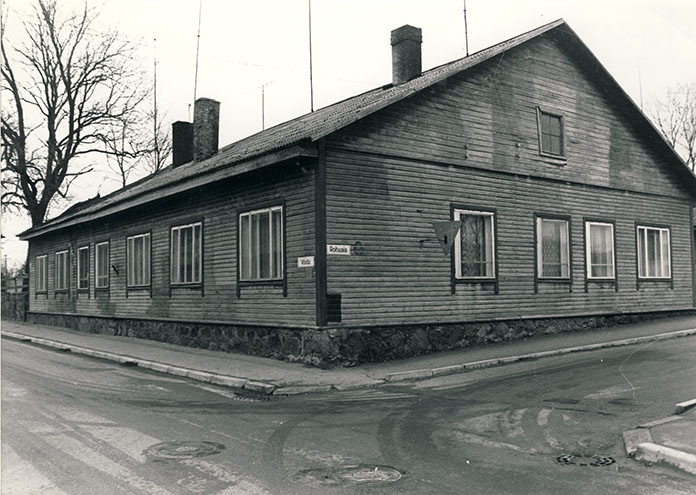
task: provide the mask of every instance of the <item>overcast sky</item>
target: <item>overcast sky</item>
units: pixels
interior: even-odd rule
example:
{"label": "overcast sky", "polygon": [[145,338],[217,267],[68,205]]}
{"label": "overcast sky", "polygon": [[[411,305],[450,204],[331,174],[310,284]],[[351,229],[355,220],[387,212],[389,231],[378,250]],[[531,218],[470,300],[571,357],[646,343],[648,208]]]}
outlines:
{"label": "overcast sky", "polygon": [[[190,120],[194,91],[199,8],[201,16],[196,94],[221,101],[220,147],[262,129],[262,85],[265,98],[263,117],[266,128],[310,111],[308,0],[87,0],[101,11],[100,23],[117,27],[122,35],[139,43],[142,61],[148,77],[152,77],[155,57],[157,61],[157,89],[160,114],[165,114],[167,125],[176,120]],[[692,0],[466,0],[470,54],[561,17],[567,22],[637,104],[646,107],[678,84],[696,83],[696,2]],[[464,0],[311,0],[314,96],[316,109],[391,81],[390,31],[406,23],[423,29],[423,70],[465,56]],[[12,259],[23,260],[22,243],[12,237],[30,224],[6,216],[3,220],[4,252]],[[94,195],[98,187],[102,195],[118,187],[116,182],[96,175],[83,180],[74,191],[80,200]],[[10,25],[28,12],[29,0],[3,0]],[[82,6],[82,0],[59,0],[60,8]]]}

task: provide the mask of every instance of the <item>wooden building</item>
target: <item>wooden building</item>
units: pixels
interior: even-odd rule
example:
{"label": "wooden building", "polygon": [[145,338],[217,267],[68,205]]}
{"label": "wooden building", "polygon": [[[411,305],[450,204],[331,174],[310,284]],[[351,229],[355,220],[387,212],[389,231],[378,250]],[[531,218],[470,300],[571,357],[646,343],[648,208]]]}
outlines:
{"label": "wooden building", "polygon": [[206,98],[196,101],[193,123],[175,122],[173,166],[105,197],[78,204],[62,215],[21,234],[30,244],[30,320],[100,331],[127,331],[132,335],[190,345],[321,362],[377,360],[561,329],[593,326],[640,315],[694,308],[693,210],[696,183],[691,172],[565,21],[558,20],[462,59],[421,72],[421,30],[407,25],[392,32],[393,82],[264,131],[217,150],[219,103]]}

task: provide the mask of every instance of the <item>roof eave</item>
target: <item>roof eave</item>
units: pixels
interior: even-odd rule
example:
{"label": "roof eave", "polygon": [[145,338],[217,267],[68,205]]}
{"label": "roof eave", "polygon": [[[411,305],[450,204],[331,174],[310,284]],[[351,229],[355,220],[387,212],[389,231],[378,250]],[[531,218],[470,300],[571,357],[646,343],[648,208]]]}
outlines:
{"label": "roof eave", "polygon": [[242,175],[278,163],[297,158],[316,158],[318,154],[317,148],[310,143],[299,143],[273,152],[258,156],[236,163],[231,163],[230,166],[216,169],[210,172],[191,177],[187,177],[175,183],[167,184],[162,187],[145,191],[137,196],[129,197],[117,203],[105,206],[98,210],[87,213],[79,212],[66,218],[48,222],[40,226],[31,228],[17,235],[22,240],[30,240],[52,232],[76,225],[84,222],[91,221],[122,212],[128,209],[139,206],[192,189],[230,178]]}

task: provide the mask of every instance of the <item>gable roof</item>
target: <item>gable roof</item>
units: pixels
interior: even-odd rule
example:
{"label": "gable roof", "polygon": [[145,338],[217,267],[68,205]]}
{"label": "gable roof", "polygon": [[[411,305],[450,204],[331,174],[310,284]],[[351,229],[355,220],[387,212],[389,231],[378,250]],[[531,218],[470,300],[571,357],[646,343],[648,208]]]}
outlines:
{"label": "gable roof", "polygon": [[621,94],[625,108],[631,113],[637,113],[640,120],[646,125],[654,143],[674,159],[679,172],[689,179],[691,187],[696,191],[696,179],[673,149],[562,18],[549,23],[468,56],[426,71],[416,78],[396,86],[389,84],[330,105],[247,137],[222,148],[213,156],[205,160],[167,168],[99,199],[81,203],[40,226],[30,228],[18,236],[26,240],[48,232],[106,216],[171,195],[223,179],[236,176],[291,158],[302,156],[316,156],[316,148],[311,143],[456,74],[478,65],[504,52],[560,27],[595,70],[596,75],[612,90]]}

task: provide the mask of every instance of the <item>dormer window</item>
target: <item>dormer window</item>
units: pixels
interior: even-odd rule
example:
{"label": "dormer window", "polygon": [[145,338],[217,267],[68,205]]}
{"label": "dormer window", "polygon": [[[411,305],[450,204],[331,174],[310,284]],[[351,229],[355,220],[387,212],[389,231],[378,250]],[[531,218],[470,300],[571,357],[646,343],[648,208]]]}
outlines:
{"label": "dormer window", "polygon": [[563,120],[562,116],[547,112],[537,107],[537,117],[539,141],[539,149],[541,155],[562,158],[564,157],[564,151]]}

